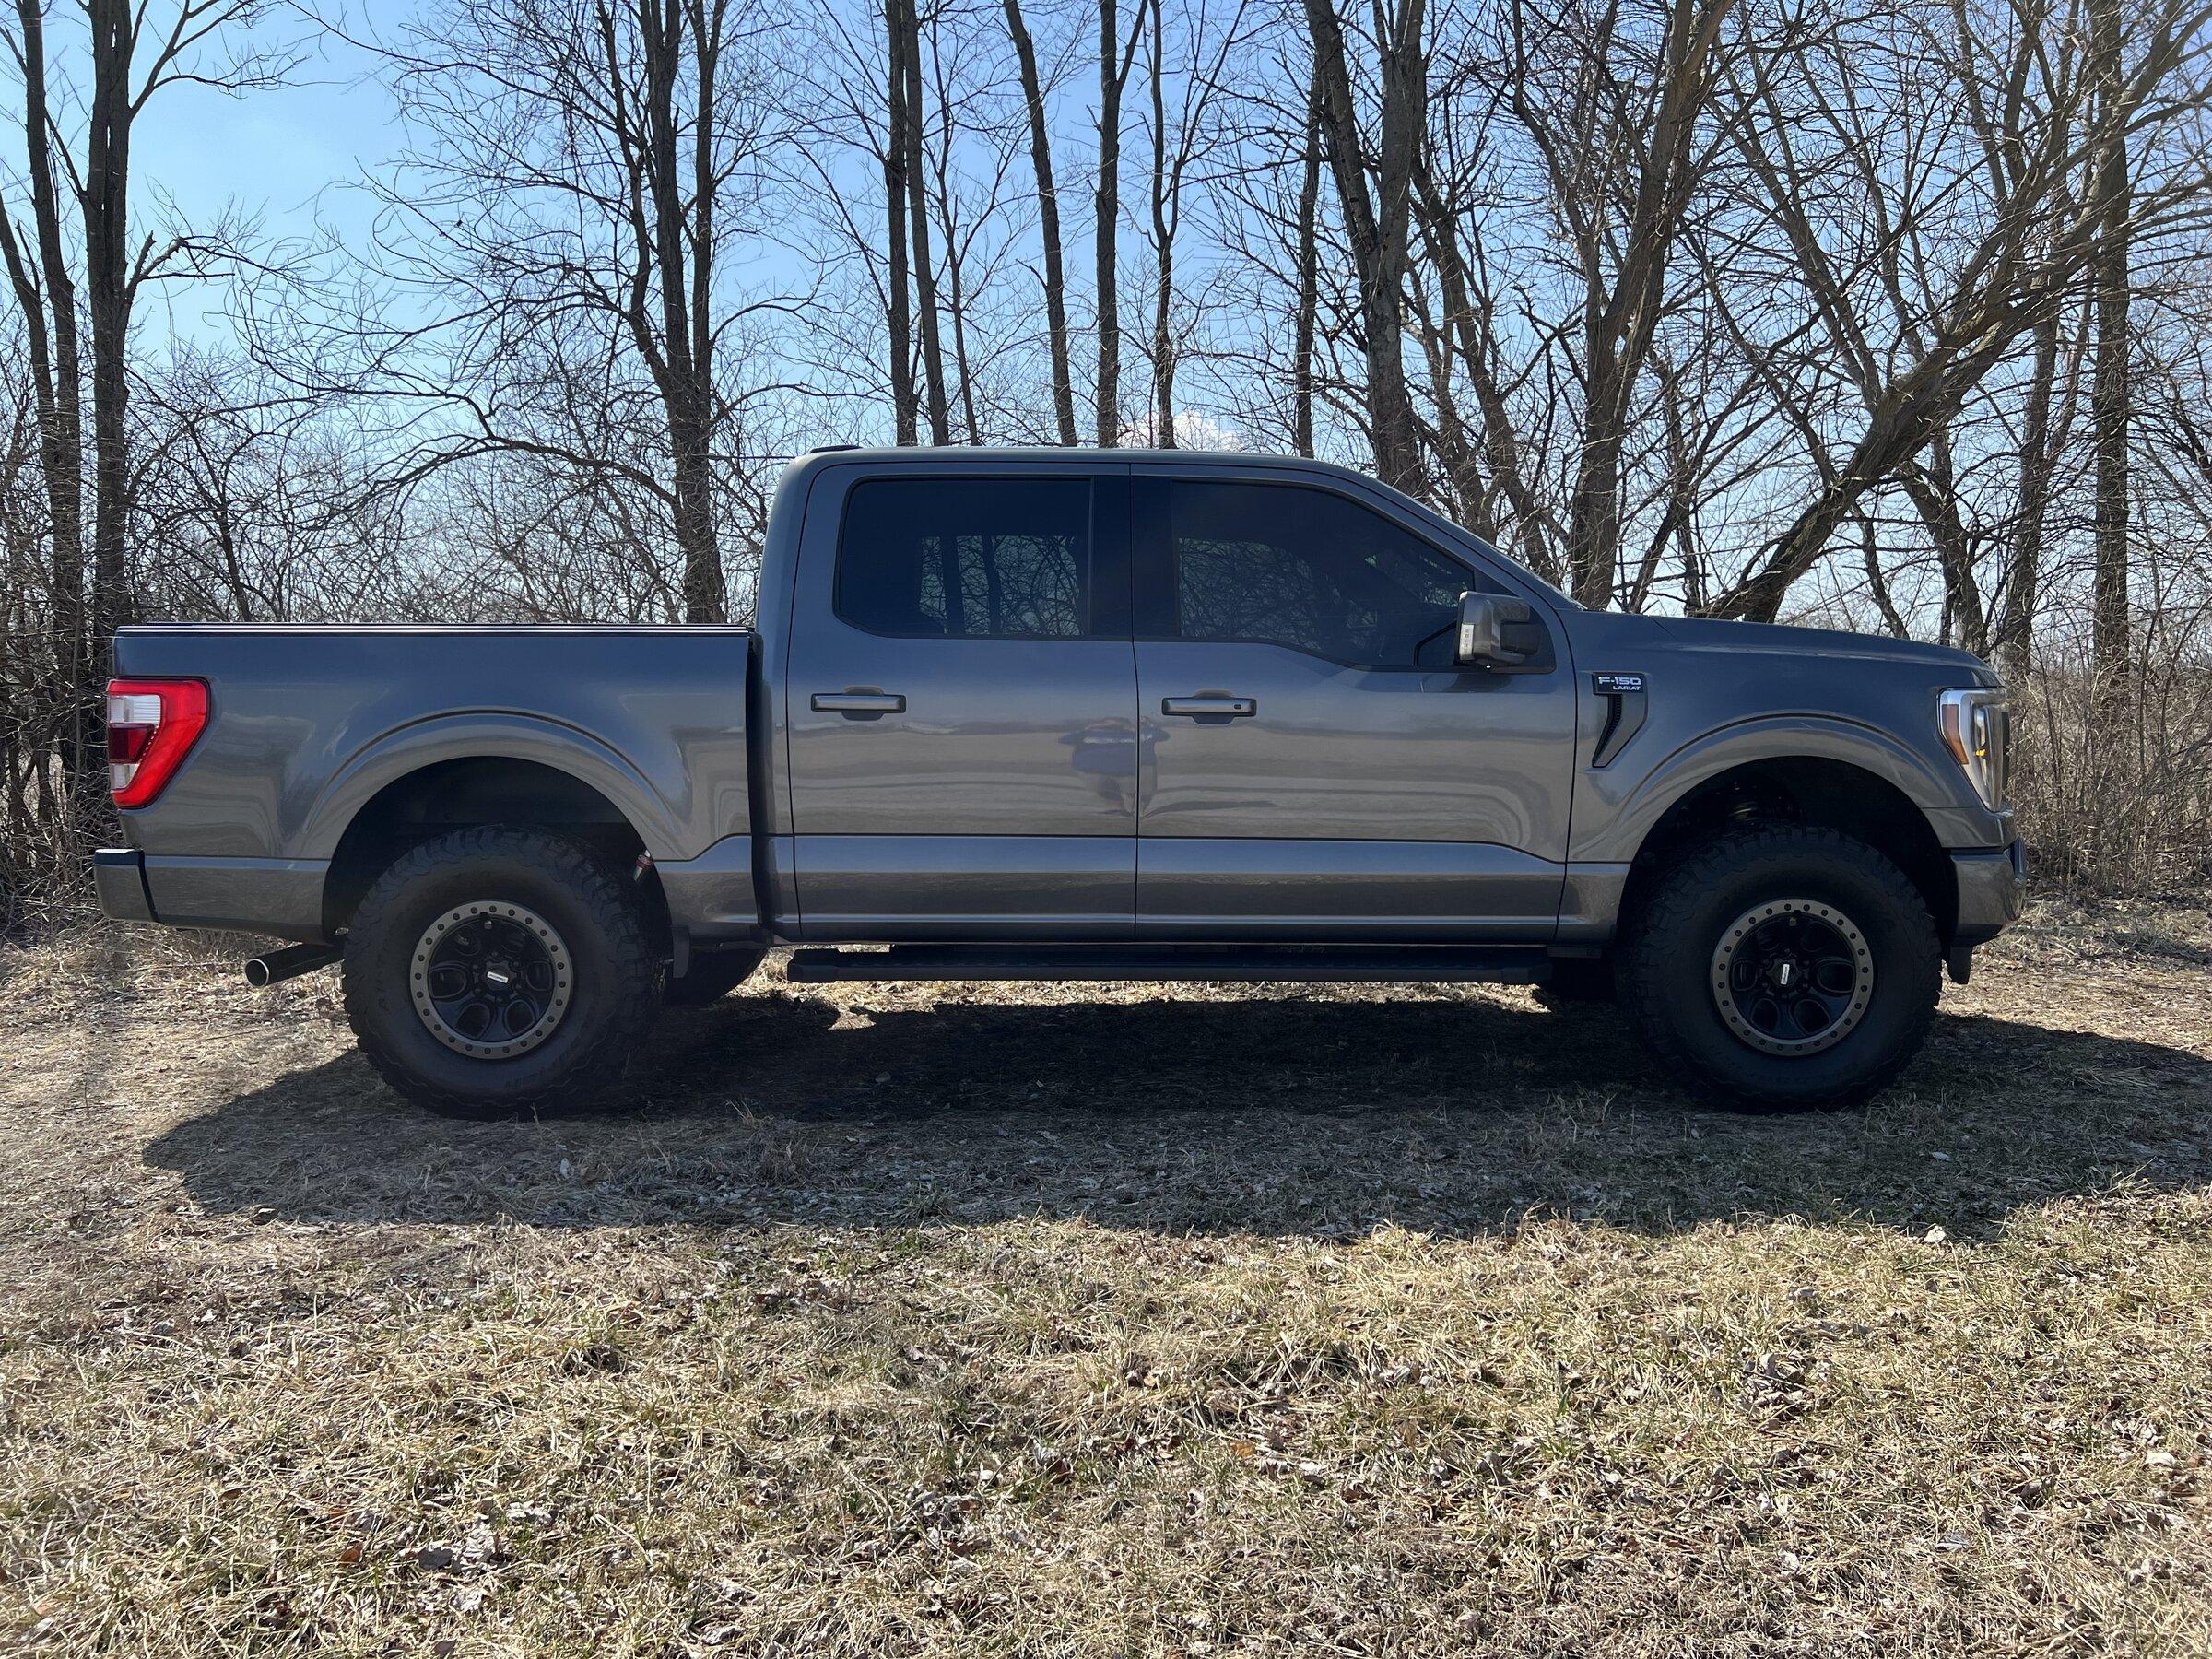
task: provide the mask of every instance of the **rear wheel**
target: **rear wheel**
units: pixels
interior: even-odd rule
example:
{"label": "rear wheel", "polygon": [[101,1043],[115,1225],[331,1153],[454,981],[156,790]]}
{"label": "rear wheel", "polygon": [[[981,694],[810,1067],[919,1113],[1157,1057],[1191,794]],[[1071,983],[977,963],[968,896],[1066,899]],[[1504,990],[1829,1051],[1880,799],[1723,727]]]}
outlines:
{"label": "rear wheel", "polygon": [[1690,855],[1659,880],[1630,925],[1619,960],[1623,999],[1648,1045],[1671,1067],[1712,1092],[1765,1110],[1791,1110],[1839,1105],[1864,1099],[1891,1083],[1920,1046],[1937,1004],[1940,951],[1934,922],[1918,891],[1893,863],[1865,842],[1830,830],[1780,826],[1731,832]]}
{"label": "rear wheel", "polygon": [[457,831],[415,848],[388,868],[365,895],[347,936],[344,969],[346,1007],[361,1049],[385,1079],[410,1100],[441,1114],[467,1117],[524,1116],[560,1101],[582,1099],[617,1078],[652,1020],[659,1002],[660,971],[632,886],[588,848],[565,837],[539,831],[486,828]]}

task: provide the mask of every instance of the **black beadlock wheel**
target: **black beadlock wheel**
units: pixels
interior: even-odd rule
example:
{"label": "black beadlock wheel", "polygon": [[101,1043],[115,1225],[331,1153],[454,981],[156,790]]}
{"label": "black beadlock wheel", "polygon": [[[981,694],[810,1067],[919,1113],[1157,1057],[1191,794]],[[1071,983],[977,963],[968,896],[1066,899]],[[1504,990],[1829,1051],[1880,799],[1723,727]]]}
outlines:
{"label": "black beadlock wheel", "polygon": [[1864,841],[1831,830],[1779,825],[1730,831],[1660,876],[1627,924],[1618,963],[1623,1000],[1648,1046],[1672,1070],[1705,1092],[1766,1111],[1810,1109],[1853,1103],[1888,1086],[1914,1055],[1932,1019],[1939,993],[1940,949],[1934,921],[1917,888],[1895,864]]}
{"label": "black beadlock wheel", "polygon": [[551,832],[487,827],[456,831],[412,849],[383,873],[359,904],[346,938],[344,974],[347,1012],[364,1054],[393,1087],[420,1105],[445,1115],[490,1118],[526,1115],[588,1098],[619,1076],[659,1006],[662,973],[632,883],[582,843]]}

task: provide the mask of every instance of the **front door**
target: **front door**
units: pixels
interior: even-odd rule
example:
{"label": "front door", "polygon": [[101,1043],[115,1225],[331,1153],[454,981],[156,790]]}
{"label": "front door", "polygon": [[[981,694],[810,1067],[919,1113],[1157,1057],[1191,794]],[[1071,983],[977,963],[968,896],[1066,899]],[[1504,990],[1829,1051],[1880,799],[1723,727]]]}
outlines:
{"label": "front door", "polygon": [[1547,649],[1526,671],[1499,674],[1453,666],[1458,600],[1465,590],[1506,591],[1503,582],[1379,508],[1335,488],[1222,476],[1147,476],[1132,478],[1141,747],[1138,933],[1144,938],[1535,942],[1552,937],[1562,892],[1575,712],[1571,670],[1557,624],[1547,623]]}
{"label": "front door", "polygon": [[793,851],[804,936],[812,939],[1129,938],[1133,932],[1135,824],[1135,698],[1121,470],[1034,467],[950,477],[940,464],[902,476],[859,475],[840,491],[827,473],[811,500],[794,601],[785,693]]}

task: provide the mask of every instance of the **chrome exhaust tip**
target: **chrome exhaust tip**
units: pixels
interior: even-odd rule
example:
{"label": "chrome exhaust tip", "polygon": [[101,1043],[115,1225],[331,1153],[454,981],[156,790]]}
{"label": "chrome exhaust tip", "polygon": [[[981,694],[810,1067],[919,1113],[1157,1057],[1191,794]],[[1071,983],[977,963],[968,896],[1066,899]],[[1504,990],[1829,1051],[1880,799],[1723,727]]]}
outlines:
{"label": "chrome exhaust tip", "polygon": [[252,958],[244,965],[244,975],[250,986],[258,989],[328,966],[337,961],[343,953],[340,946],[319,944],[299,944]]}

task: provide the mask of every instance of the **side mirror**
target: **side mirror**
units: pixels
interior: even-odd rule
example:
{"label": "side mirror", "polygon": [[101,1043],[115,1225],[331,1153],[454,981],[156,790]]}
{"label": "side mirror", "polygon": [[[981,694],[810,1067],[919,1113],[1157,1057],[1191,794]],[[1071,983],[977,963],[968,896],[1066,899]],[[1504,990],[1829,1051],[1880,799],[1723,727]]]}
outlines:
{"label": "side mirror", "polygon": [[1505,596],[1468,591],[1460,595],[1454,665],[1495,669],[1519,666],[1530,661],[1535,653],[1507,644],[1506,630],[1510,625],[1529,623],[1533,617],[1527,602]]}

